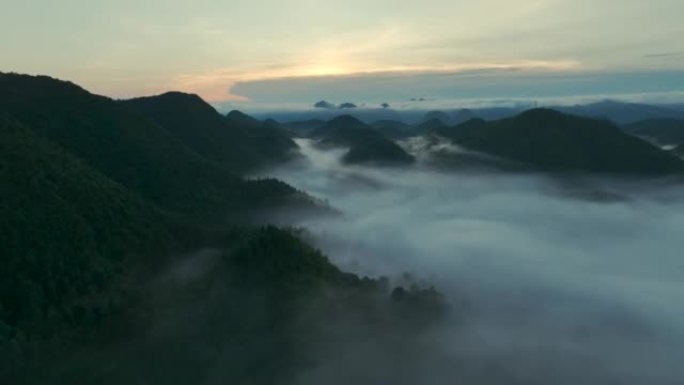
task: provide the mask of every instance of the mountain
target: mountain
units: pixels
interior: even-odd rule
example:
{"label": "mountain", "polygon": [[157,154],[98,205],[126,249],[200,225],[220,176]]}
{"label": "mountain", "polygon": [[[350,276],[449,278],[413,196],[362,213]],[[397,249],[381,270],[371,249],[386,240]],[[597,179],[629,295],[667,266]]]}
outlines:
{"label": "mountain", "polygon": [[439,125],[435,125],[433,129],[427,132],[430,133],[434,133],[451,139],[458,140],[463,137],[467,137],[476,134],[478,130],[482,129],[488,124],[485,120],[478,118],[472,118],[460,124],[453,126]]}
{"label": "mountain", "polygon": [[271,118],[262,121],[234,109],[225,116],[229,126],[235,130],[244,130],[246,136],[242,140],[254,148],[262,159],[261,160],[262,165],[270,165],[291,159],[297,155],[298,147],[296,143],[292,140],[290,131]]}
{"label": "mountain", "polygon": [[395,143],[387,138],[370,126],[349,115],[343,115],[329,121],[325,124],[312,132],[311,137],[319,140],[320,145],[350,147],[343,160],[348,163],[371,163],[394,164],[404,164],[413,162],[414,158]]}
{"label": "mountain", "polygon": [[479,120],[471,120],[461,125],[441,131],[440,134],[467,148],[535,166],[546,170],[569,171],[584,171],[604,173],[631,174],[664,174],[684,171],[684,162],[644,141],[627,134],[610,122],[573,116],[549,109],[532,109],[511,118],[490,122]]}
{"label": "mountain", "polygon": [[399,121],[389,120],[379,120],[371,123],[371,127],[379,132],[389,139],[394,140],[412,136],[416,134],[416,129],[415,127]]}
{"label": "mountain", "polygon": [[680,157],[684,157],[684,144],[682,145],[681,145],[672,150],[672,153]]}
{"label": "mountain", "polygon": [[309,120],[297,121],[293,121],[281,123],[281,126],[294,137],[306,137],[310,135],[314,130],[324,125],[326,120],[318,119],[311,119]]}
{"label": "mountain", "polygon": [[423,122],[432,121],[437,120],[435,121],[440,121],[444,124],[448,124],[451,120],[449,114],[443,111],[435,110],[436,111],[431,111],[427,112],[423,118]]}
{"label": "mountain", "polygon": [[226,114],[225,119],[233,125],[235,126],[252,127],[258,126],[260,122],[259,120],[242,112],[238,110],[232,110]]}
{"label": "mountain", "polygon": [[477,117],[475,113],[472,110],[468,109],[461,109],[457,111],[456,111],[454,115],[454,121],[457,125],[458,124],[462,123]]}
{"label": "mountain", "polygon": [[292,139],[290,133],[277,122],[271,119],[268,119],[248,129],[247,134],[247,142],[252,146],[257,149],[262,159],[262,165],[274,165],[294,158],[299,155],[299,147]]}
{"label": "mountain", "polygon": [[431,132],[436,131],[445,127],[448,127],[446,123],[442,120],[434,118],[425,121],[418,126],[417,129],[418,132]]}
{"label": "mountain", "polygon": [[[269,119],[273,119],[282,123],[285,127],[291,122],[303,122],[312,120],[327,121],[335,118],[342,114],[350,115],[364,122],[368,123],[380,120],[391,120],[409,122],[403,117],[407,114],[414,115],[411,111],[399,109],[377,107],[357,106],[357,108],[340,110],[339,108],[317,108],[306,110],[290,110],[282,111],[254,112],[252,115],[262,120]],[[421,119],[424,112],[415,112],[415,120],[417,121]]]}
{"label": "mountain", "polygon": [[234,111],[224,117],[198,96],[176,92],[171,92],[161,95],[134,99],[120,102],[128,107],[147,117],[181,140],[186,145],[205,158],[220,163],[233,172],[242,174],[281,159],[286,159],[297,147],[286,134],[281,135],[277,127],[262,127],[261,122],[238,111]]}
{"label": "mountain", "polygon": [[149,384],[225,383],[260,384],[292,383],[297,376],[325,361],[319,352],[344,347],[365,346],[370,335],[390,357],[398,356],[392,349],[405,350],[416,344],[415,338],[443,313],[444,305],[440,295],[432,288],[415,286],[390,288],[387,279],[371,279],[340,271],[322,254],[301,240],[297,233],[268,226],[262,228],[238,230],[226,233],[226,245],[221,253],[203,253],[182,264],[174,265],[151,281],[139,295],[145,307],[131,309],[126,321],[136,327],[118,333],[114,342],[102,337],[91,349],[65,351],[49,360],[40,361],[24,373],[27,383],[85,385],[95,383],[109,385],[143,382]]}
{"label": "mountain", "polygon": [[684,144],[684,120],[672,119],[664,119],[655,119],[639,121],[625,125],[622,128],[628,133],[650,141],[660,146],[675,145]]}
{"label": "mountain", "polygon": [[[0,74],[0,114],[20,123],[55,143],[114,181],[165,209],[223,221],[250,207],[265,204],[273,199],[279,201],[283,193],[298,202],[302,201],[302,194],[293,189],[286,193],[277,181],[262,181],[257,184],[243,180],[227,168],[197,152],[172,132],[167,130],[148,116],[142,114],[128,104],[114,101],[108,98],[92,94],[74,84],[46,77],[11,74]],[[186,110],[193,120],[197,110],[210,112],[206,114],[198,113],[200,117],[216,121],[211,113],[198,99],[188,95],[171,94],[167,97],[176,103],[180,100],[190,100],[189,106],[175,106],[182,111]],[[264,191],[256,195],[265,201],[255,201],[254,189]],[[268,197],[267,190],[279,195]]]}
{"label": "mountain", "polygon": [[133,254],[143,254],[149,257],[166,252],[176,244],[164,222],[164,216],[150,204],[48,140],[41,137],[22,125],[7,119],[0,119],[0,214],[0,239],[3,246],[0,251],[0,329],[24,336],[50,335],[66,326],[74,328],[93,321],[93,317],[107,317],[120,299],[112,290],[111,285],[127,266],[145,264],[152,261],[128,259]]}
{"label": "mountain", "polygon": [[218,202],[221,198],[219,191],[240,183],[240,179],[225,172],[197,154],[164,129],[119,103],[105,97],[94,95],[73,84],[45,77],[35,77],[2,73],[0,77],[0,112],[18,121],[77,156],[102,173],[144,197],[167,208],[195,210],[188,203],[206,202],[208,206]]}
{"label": "mountain", "polygon": [[[188,117],[178,115],[172,122],[156,121],[146,108],[94,95],[73,84],[46,77],[0,74],[0,323],[0,383],[21,384],[219,383],[224,382],[270,384],[294,377],[318,359],[310,344],[332,349],[352,338],[364,343],[367,336],[402,336],[402,341],[436,319],[445,308],[437,291],[417,285],[391,290],[387,279],[363,278],[336,268],[323,254],[306,243],[301,232],[268,226],[255,227],[237,212],[272,211],[285,205],[317,206],[310,197],[275,179],[245,180],[228,171],[222,160],[208,158],[212,153],[176,119],[190,123],[213,116],[192,95],[166,94]],[[253,124],[265,132],[280,129],[276,122],[240,121],[240,126]],[[349,317],[345,324],[359,333],[331,332],[330,324]],[[254,143],[251,133],[241,139]],[[233,114],[229,125],[242,116]],[[154,113],[163,115],[165,106]]]}
{"label": "mountain", "polygon": [[338,108],[341,109],[353,109],[357,108],[357,105],[353,103],[349,102],[343,102],[345,103],[341,103]]}
{"label": "mountain", "polygon": [[675,109],[669,108],[665,106],[658,106],[636,103],[614,101],[612,100],[606,100],[599,102],[584,105],[552,107],[553,109],[570,114],[578,115],[587,117],[611,120],[619,124],[625,124],[642,120],[658,119],[663,118],[671,118],[684,119],[684,113]]}

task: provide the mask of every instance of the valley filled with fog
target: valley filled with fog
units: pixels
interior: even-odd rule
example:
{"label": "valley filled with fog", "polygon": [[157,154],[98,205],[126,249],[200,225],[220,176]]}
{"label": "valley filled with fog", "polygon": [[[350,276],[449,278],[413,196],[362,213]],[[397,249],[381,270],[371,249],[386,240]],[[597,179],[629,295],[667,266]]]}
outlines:
{"label": "valley filled with fog", "polygon": [[[416,281],[435,286],[451,304],[449,319],[420,336],[396,383],[450,384],[455,383],[562,384],[674,384],[684,376],[684,368],[679,364],[684,357],[684,265],[681,255],[684,247],[684,188],[660,179],[615,180],[484,171],[444,171],[429,166],[423,154],[416,154],[418,163],[401,168],[343,165],[340,161],[345,149],[320,150],[307,139],[297,139],[304,157],[266,172],[325,201],[342,213],[337,216],[300,218],[291,213],[283,219],[305,229],[312,242],[344,270],[368,276],[388,276],[391,282]],[[320,352],[327,364],[301,375],[301,384],[330,383],[330,378],[338,378],[340,383],[373,383],[373,377],[388,379],[384,372],[395,366],[388,363],[387,346],[376,346],[372,338],[359,347],[357,341]]]}

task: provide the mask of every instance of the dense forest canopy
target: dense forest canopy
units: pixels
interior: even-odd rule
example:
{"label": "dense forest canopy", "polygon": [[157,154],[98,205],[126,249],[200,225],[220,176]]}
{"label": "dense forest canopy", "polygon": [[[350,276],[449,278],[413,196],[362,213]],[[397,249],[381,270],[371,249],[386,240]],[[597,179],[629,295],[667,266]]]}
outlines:
{"label": "dense forest canopy", "polygon": [[[301,240],[298,230],[259,226],[252,214],[295,208],[328,214],[335,213],[326,204],[274,178],[242,178],[248,170],[291,158],[298,147],[275,121],[260,122],[239,113],[222,116],[196,96],[177,93],[119,102],[92,94],[75,85],[46,77],[0,74],[0,234],[0,380],[11,383],[119,383],[143,380],[155,383],[188,383],[210,375],[208,368],[223,361],[230,350],[233,364],[223,367],[225,377],[244,383],[270,383],[312,363],[304,348],[317,326],[313,319],[297,319],[303,305],[319,317],[338,312],[383,318],[374,328],[380,331],[414,306],[426,315],[408,328],[428,321],[444,309],[438,292],[416,286],[392,297],[387,280],[364,278],[339,270],[320,252]],[[206,249],[212,260],[195,280],[168,283],[160,277],[180,263],[189,263],[197,249]],[[173,345],[194,342],[199,352],[174,350]],[[182,321],[183,315],[202,310],[190,324]],[[159,320],[159,306],[164,306],[169,318]],[[173,297],[158,298],[159,291],[175,293]],[[105,362],[116,363],[117,369],[109,373]],[[187,362],[183,367],[171,368],[174,360]],[[150,339],[150,333],[162,333],[163,340]],[[170,330],[161,330],[163,324],[176,320]],[[216,342],[227,352],[216,353]],[[97,346],[98,354],[87,353]]]}

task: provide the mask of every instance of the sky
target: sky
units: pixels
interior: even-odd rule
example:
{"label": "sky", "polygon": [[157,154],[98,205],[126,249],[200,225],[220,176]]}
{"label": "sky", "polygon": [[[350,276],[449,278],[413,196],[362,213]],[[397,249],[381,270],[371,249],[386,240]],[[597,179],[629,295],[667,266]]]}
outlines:
{"label": "sky", "polygon": [[684,31],[684,2],[680,0],[488,0],[469,1],[445,0],[402,1],[256,0],[129,0],[107,1],[81,0],[0,0],[0,71],[50,75],[75,82],[96,93],[118,98],[148,95],[174,90],[196,93],[214,104],[269,106],[293,104],[312,104],[321,99],[342,102],[378,103],[418,97],[438,99],[541,97],[565,97],[589,95],[647,95],[680,98],[684,87]]}

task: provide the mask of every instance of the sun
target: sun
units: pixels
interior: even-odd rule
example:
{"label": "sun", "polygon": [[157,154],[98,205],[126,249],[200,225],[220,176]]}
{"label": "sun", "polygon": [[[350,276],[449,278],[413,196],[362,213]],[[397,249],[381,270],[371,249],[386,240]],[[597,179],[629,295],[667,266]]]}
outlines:
{"label": "sun", "polygon": [[349,74],[355,72],[352,68],[338,64],[312,64],[314,65],[303,66],[297,71],[299,76],[329,76]]}

